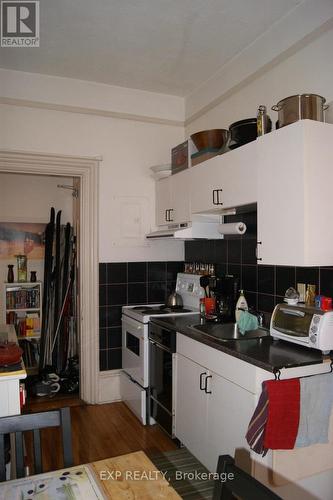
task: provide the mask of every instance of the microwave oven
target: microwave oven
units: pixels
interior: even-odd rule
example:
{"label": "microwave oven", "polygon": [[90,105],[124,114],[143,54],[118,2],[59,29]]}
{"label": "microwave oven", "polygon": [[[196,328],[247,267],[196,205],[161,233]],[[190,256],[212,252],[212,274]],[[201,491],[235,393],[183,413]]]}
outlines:
{"label": "microwave oven", "polygon": [[271,319],[270,328],[270,333],[273,337],[308,347],[320,350],[327,355],[333,348],[333,311],[324,311],[320,309],[299,304],[295,305],[279,304],[274,309]]}

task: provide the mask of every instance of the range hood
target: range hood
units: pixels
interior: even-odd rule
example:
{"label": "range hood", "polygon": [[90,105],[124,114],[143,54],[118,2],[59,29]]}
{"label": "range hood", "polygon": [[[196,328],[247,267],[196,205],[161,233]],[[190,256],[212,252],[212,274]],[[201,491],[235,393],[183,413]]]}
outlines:
{"label": "range hood", "polygon": [[164,229],[152,232],[145,236],[148,239],[168,239],[183,240],[206,239],[222,239],[223,235],[218,231],[219,224],[217,221],[211,222],[200,222],[194,221],[178,224],[173,224],[168,226]]}

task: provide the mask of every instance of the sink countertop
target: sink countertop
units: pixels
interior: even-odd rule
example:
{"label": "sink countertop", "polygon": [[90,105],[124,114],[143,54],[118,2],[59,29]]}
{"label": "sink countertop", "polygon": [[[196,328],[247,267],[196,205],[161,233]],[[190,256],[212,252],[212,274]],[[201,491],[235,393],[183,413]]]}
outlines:
{"label": "sink countertop", "polygon": [[271,336],[263,337],[259,339],[247,339],[222,341],[215,339],[197,331],[193,331],[189,326],[200,324],[200,315],[195,315],[191,316],[180,316],[154,317],[153,322],[165,327],[173,329],[180,333],[209,346],[231,355],[268,371],[273,372],[278,369],[309,365],[322,363],[325,358],[319,350],[312,349],[295,344],[273,339]]}

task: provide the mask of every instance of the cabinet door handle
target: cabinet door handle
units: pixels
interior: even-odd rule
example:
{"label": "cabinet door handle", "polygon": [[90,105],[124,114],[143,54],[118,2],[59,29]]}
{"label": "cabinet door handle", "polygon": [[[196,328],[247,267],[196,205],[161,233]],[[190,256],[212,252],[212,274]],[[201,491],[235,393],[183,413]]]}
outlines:
{"label": "cabinet door handle", "polygon": [[200,390],[205,390],[205,385],[207,384],[203,385],[203,377],[208,374],[206,372],[202,372],[200,375]]}
{"label": "cabinet door handle", "polygon": [[167,221],[172,222],[173,220],[173,215],[171,218],[171,211],[173,214],[174,209],[169,209],[169,220]]}
{"label": "cabinet door handle", "polygon": [[215,200],[215,195],[217,192],[217,190],[213,190],[212,192],[213,200],[213,205],[216,205],[217,204]]}
{"label": "cabinet door handle", "polygon": [[207,390],[208,386],[208,379],[210,379],[213,377],[210,375],[208,376],[206,376],[205,380],[205,384],[204,389],[206,394],[211,394],[212,392],[213,391],[209,391]]}
{"label": "cabinet door handle", "polygon": [[259,245],[262,245],[262,242],[260,241],[257,242],[256,251],[256,260],[258,261],[262,261],[262,259],[259,255]]}
{"label": "cabinet door handle", "polygon": [[168,211],[166,208],[165,213],[165,221],[168,221]]}
{"label": "cabinet door handle", "polygon": [[221,189],[216,190],[217,192],[217,203],[215,204],[219,205],[223,205],[223,202],[220,201],[220,192],[222,193],[223,190]]}

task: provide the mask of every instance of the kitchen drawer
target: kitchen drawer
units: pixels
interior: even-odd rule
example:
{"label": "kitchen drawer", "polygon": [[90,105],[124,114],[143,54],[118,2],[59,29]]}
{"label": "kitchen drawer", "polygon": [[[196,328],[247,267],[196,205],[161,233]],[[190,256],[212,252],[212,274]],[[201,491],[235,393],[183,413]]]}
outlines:
{"label": "kitchen drawer", "polygon": [[[177,352],[232,382],[255,394],[257,387],[257,382],[258,370],[262,372],[264,371],[244,361],[218,350],[208,346],[184,335],[177,333]],[[265,378],[270,378],[268,372]]]}

